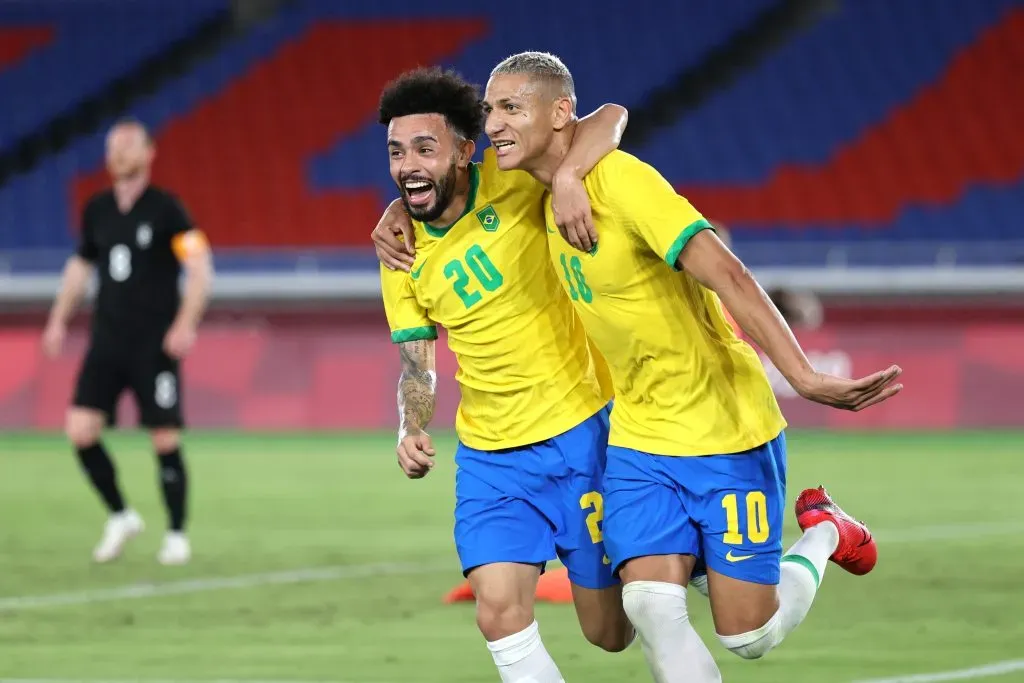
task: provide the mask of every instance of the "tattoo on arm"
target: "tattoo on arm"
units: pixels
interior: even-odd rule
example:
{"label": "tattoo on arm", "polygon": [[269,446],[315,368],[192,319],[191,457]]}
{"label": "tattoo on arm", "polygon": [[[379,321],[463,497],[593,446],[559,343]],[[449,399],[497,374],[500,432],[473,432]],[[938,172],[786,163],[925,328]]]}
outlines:
{"label": "tattoo on arm", "polygon": [[433,340],[419,340],[400,344],[399,349],[402,367],[398,390],[398,404],[400,419],[400,434],[422,430],[427,426],[434,413],[436,390],[435,351]]}

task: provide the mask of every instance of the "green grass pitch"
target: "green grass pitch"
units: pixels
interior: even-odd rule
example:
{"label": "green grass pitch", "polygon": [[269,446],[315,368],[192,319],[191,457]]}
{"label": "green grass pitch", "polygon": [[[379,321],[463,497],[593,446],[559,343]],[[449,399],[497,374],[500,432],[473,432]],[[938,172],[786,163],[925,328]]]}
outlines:
{"label": "green grass pitch", "polygon": [[[143,435],[128,433],[107,438],[129,499],[149,523],[147,530],[112,566],[93,566],[88,559],[104,522],[101,507],[83,482],[69,449],[58,435],[0,434],[0,679],[343,681],[347,683],[473,683],[498,680],[468,605],[444,606],[440,597],[461,579],[451,536],[453,497],[452,435],[439,436],[439,465],[425,481],[406,481],[395,464],[391,434],[269,435],[198,433],[187,436],[186,453],[191,470],[193,563],[183,568],[163,568],[154,561],[164,522],[152,455]],[[874,573],[857,578],[830,567],[810,615],[782,646],[761,661],[745,662],[723,650],[714,637],[705,599],[690,591],[692,619],[718,660],[726,681],[758,683],[804,681],[844,682],[968,668],[1024,657],[1024,433],[852,434],[793,432],[789,450],[789,503],[801,488],[824,483],[844,507],[870,524],[879,540],[880,562]],[[538,612],[542,635],[568,682],[650,681],[638,647],[612,655],[589,646],[580,634],[571,606],[541,605]],[[158,595],[128,598],[122,589],[134,584],[156,584]],[[986,680],[1024,682],[1024,670]],[[788,519],[786,544],[797,538],[795,521]],[[50,604],[15,602],[26,596],[43,596]],[[179,586],[179,594],[166,595],[168,584]]]}

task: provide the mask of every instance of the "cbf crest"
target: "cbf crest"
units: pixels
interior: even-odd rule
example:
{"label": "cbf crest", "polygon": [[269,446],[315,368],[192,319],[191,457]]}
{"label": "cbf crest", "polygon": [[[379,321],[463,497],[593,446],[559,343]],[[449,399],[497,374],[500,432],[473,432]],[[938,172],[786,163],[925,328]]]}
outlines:
{"label": "cbf crest", "polygon": [[497,231],[500,225],[500,219],[492,205],[489,204],[482,209],[476,212],[476,216],[484,230],[489,232],[493,232]]}
{"label": "cbf crest", "polygon": [[152,229],[149,223],[141,223],[137,229],[136,238],[138,247],[142,249],[148,248],[150,246],[152,239]]}

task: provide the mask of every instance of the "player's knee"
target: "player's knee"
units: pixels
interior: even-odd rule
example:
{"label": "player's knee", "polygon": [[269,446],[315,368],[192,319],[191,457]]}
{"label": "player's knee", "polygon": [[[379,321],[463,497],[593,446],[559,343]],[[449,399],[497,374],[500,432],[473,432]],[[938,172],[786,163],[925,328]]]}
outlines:
{"label": "player's knee", "polygon": [[761,658],[777,646],[782,639],[780,614],[778,612],[760,628],[736,635],[716,635],[724,647],[741,658],[750,660]]}
{"label": "player's knee", "polygon": [[631,644],[635,636],[632,624],[624,617],[620,620],[611,620],[607,623],[603,623],[592,625],[583,625],[582,629],[585,637],[591,644],[608,652],[614,653],[623,651]]}
{"label": "player's knee", "polygon": [[515,600],[508,596],[492,593],[481,592],[477,597],[477,622],[480,632],[488,641],[493,642],[524,630],[534,621],[534,617],[532,607]]}
{"label": "player's knee", "polygon": [[650,634],[658,632],[665,623],[676,623],[689,621],[685,589],[681,586],[666,582],[644,581],[632,581],[623,588],[622,600],[625,613],[640,634]]}
{"label": "player's knee", "polygon": [[101,416],[94,415],[91,411],[86,411],[75,409],[70,409],[67,414],[65,428],[65,432],[68,438],[76,448],[86,448],[93,445],[99,441],[102,433],[103,422]]}
{"label": "player's knee", "polygon": [[180,444],[180,431],[176,429],[158,428],[151,431],[151,439],[154,450],[159,454],[169,453],[178,449]]}

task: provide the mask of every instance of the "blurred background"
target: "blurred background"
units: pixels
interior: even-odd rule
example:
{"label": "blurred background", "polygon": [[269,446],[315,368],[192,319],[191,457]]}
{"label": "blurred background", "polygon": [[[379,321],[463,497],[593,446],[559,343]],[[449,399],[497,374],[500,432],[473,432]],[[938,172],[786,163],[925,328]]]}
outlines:
{"label": "blurred background", "polygon": [[[1014,0],[597,0],[587,3],[376,0],[0,0],[0,428],[0,677],[284,678],[359,681],[476,681],[494,678],[468,611],[440,607],[439,594],[459,578],[450,541],[451,465],[420,486],[404,482],[392,462],[397,361],[380,305],[377,264],[367,237],[393,192],[375,107],[382,85],[406,68],[447,64],[483,86],[494,63],[528,48],[557,53],[574,73],[581,115],[608,101],[631,110],[622,148],[655,165],[707,217],[728,227],[734,248],[765,286],[800,312],[799,338],[820,370],[858,376],[897,362],[904,368],[904,394],[861,415],[834,412],[802,402],[773,371],[773,381],[793,430],[791,489],[825,483],[860,516],[879,524],[883,560],[872,588],[831,575],[809,624],[763,663],[738,663],[719,653],[727,680],[910,680],[885,676],[965,669],[1023,681],[1020,568],[1024,555],[1024,506],[1013,486],[1024,470],[1024,224],[1024,3]],[[26,608],[20,598],[170,579],[143,553],[101,574],[85,561],[102,519],[59,434],[87,333],[83,316],[63,358],[48,361],[38,349],[42,323],[77,234],[82,200],[105,184],[102,137],[115,118],[131,114],[149,126],[158,147],[155,181],[177,192],[212,242],[218,274],[212,308],[185,368],[185,403],[195,469],[196,561],[180,575],[188,578],[326,565],[347,578],[286,580],[271,591],[190,591],[175,600],[88,599]],[[616,659],[587,648],[564,610],[547,614],[548,638],[582,681],[646,680],[637,652]],[[129,433],[112,441],[138,501],[159,518],[146,442]],[[447,454],[458,392],[451,355],[439,352],[440,397],[435,426]],[[959,598],[949,582],[967,572],[971,587]],[[951,626],[952,614],[972,625],[974,638]],[[124,402],[120,421],[134,425],[134,405]]]}
{"label": "blurred background", "polygon": [[[219,278],[206,334],[187,366],[190,422],[207,427],[390,428],[394,420],[394,352],[384,341],[378,279],[367,235],[394,192],[375,115],[382,84],[403,70],[422,64],[448,64],[482,85],[496,61],[525,48],[557,52],[574,72],[582,114],[609,100],[631,109],[623,148],[653,164],[708,217],[730,227],[735,249],[767,287],[813,292],[824,302],[824,324],[804,337],[817,360],[840,372],[863,372],[898,360],[907,372],[908,388],[901,400],[852,419],[787,399],[786,411],[795,425],[952,428],[1019,425],[1024,380],[1024,99],[1024,10],[1014,0],[937,0],[926,5],[908,0],[677,2],[598,3],[586,11],[553,10],[544,0],[486,9],[457,0],[376,3],[335,0],[280,2],[209,0],[5,0],[0,9],[0,305],[12,314],[0,318],[4,370],[0,388],[0,426],[58,428],[78,356],[43,364],[35,348],[40,314],[55,291],[59,269],[75,243],[81,203],[107,182],[102,165],[102,137],[115,117],[132,113],[151,127],[158,146],[156,181],[175,190],[214,244]],[[451,381],[442,384],[441,420],[451,421],[458,392]],[[330,395],[345,385],[360,387],[344,400]]]}

